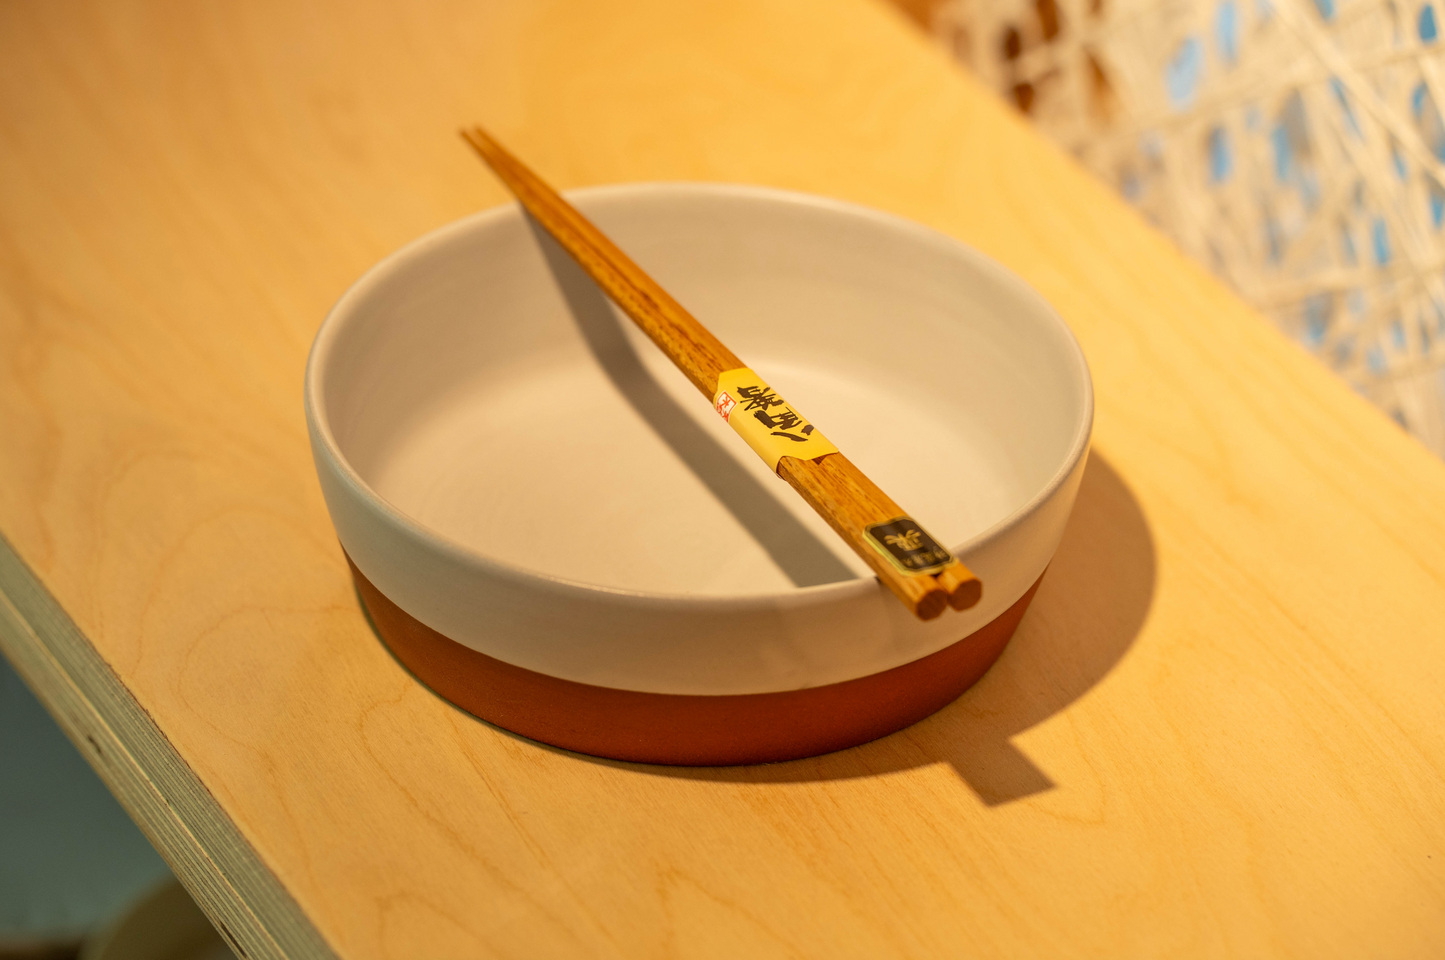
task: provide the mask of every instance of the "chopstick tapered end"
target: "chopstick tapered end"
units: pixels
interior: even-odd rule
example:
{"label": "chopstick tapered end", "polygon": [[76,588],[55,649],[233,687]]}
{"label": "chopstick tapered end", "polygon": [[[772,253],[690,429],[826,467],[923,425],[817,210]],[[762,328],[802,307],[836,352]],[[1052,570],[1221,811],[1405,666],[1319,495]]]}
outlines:
{"label": "chopstick tapered end", "polygon": [[506,179],[515,164],[514,160],[506,150],[479,125],[460,128],[459,134],[496,173]]}

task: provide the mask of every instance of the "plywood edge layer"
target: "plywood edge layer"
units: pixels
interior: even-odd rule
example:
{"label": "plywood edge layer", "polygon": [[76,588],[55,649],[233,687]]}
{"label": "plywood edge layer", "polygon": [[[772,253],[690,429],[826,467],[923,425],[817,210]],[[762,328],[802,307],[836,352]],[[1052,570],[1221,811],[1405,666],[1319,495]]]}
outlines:
{"label": "plywood edge layer", "polygon": [[238,955],[249,960],[276,958],[334,958],[334,953],[179,754],[5,538],[0,535],[0,649],[159,852]]}

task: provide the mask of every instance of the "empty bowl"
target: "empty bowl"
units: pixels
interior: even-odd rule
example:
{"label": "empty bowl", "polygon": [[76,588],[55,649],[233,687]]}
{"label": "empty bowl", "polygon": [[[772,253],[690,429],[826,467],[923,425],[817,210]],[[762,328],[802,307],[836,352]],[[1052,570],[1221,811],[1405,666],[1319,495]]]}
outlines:
{"label": "empty bowl", "polygon": [[964,244],[902,219],[832,200],[756,187],[644,183],[573,191],[568,198],[983,580],[982,601],[925,623],[912,616],[805,504],[752,453],[667,359],[515,205],[489,210],[434,231],[382,260],[343,295],[319,330],[306,371],[305,403],[314,457],[328,509],[373,623],[392,652],[422,681],[465,710],[531,739],[598,756],[657,763],[730,764],[790,759],[859,744],[910,724],[954,699],[994,663],[1020,620],[1060,539],[1082,472],[1093,418],[1091,381],[1079,345],[1054,311],[1022,281]]}

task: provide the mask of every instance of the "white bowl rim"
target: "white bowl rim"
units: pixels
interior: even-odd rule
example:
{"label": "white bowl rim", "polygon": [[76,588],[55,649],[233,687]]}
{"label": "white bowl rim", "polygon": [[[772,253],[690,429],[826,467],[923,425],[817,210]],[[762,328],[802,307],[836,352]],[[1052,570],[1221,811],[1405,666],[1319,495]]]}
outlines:
{"label": "white bowl rim", "polygon": [[[323,319],[309,352],[304,377],[305,415],[310,432],[352,492],[380,515],[432,549],[497,578],[547,584],[551,590],[588,596],[612,594],[643,606],[730,609],[774,606],[785,599],[790,605],[825,603],[878,590],[876,578],[865,577],[770,592],[704,595],[620,588],[569,579],[501,560],[464,545],[413,519],[374,491],[350,464],[337,443],[320,400],[324,380],[323,365],[350,308],[407,262],[456,236],[523,213],[515,200],[471,214],[429,231],[395,250],[370,267],[344,291]],[[571,201],[605,200],[624,201],[630,197],[666,195],[731,197],[788,204],[851,216],[930,244],[948,246],[981,273],[1033,300],[1061,337],[1079,368],[1084,395],[1069,452],[1049,480],[1029,500],[1007,516],[952,549],[960,557],[1002,537],[1033,514],[1058,491],[1087,452],[1092,431],[1094,400],[1092,380],[1085,356],[1071,329],[1042,295],[1006,267],[957,238],[897,215],[832,197],[760,185],[693,181],[645,181],[592,186],[561,191]]]}

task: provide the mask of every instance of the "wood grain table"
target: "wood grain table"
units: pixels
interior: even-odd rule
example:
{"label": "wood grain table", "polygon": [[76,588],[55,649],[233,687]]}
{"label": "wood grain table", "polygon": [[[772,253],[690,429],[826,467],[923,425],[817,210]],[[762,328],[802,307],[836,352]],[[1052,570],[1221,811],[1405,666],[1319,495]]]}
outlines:
{"label": "wood grain table", "polygon": [[[936,52],[893,10],[866,0],[515,2],[16,0],[0,5],[0,523],[0,645],[245,957],[1210,957],[1445,957],[1445,467],[1283,338]],[[931,719],[879,742],[823,758],[762,768],[683,770],[598,762],[517,739],[452,709],[402,671],[367,629],[313,477],[302,419],[301,380],[308,344],[331,301],[374,260],[422,232],[506,198],[455,134],[479,119],[561,187],[660,178],[760,183],[826,194],[893,211],[971,242],[1024,276],[1055,304],[1084,344],[1099,394],[1094,451],[1064,544],[1010,650],[978,687]]]}

